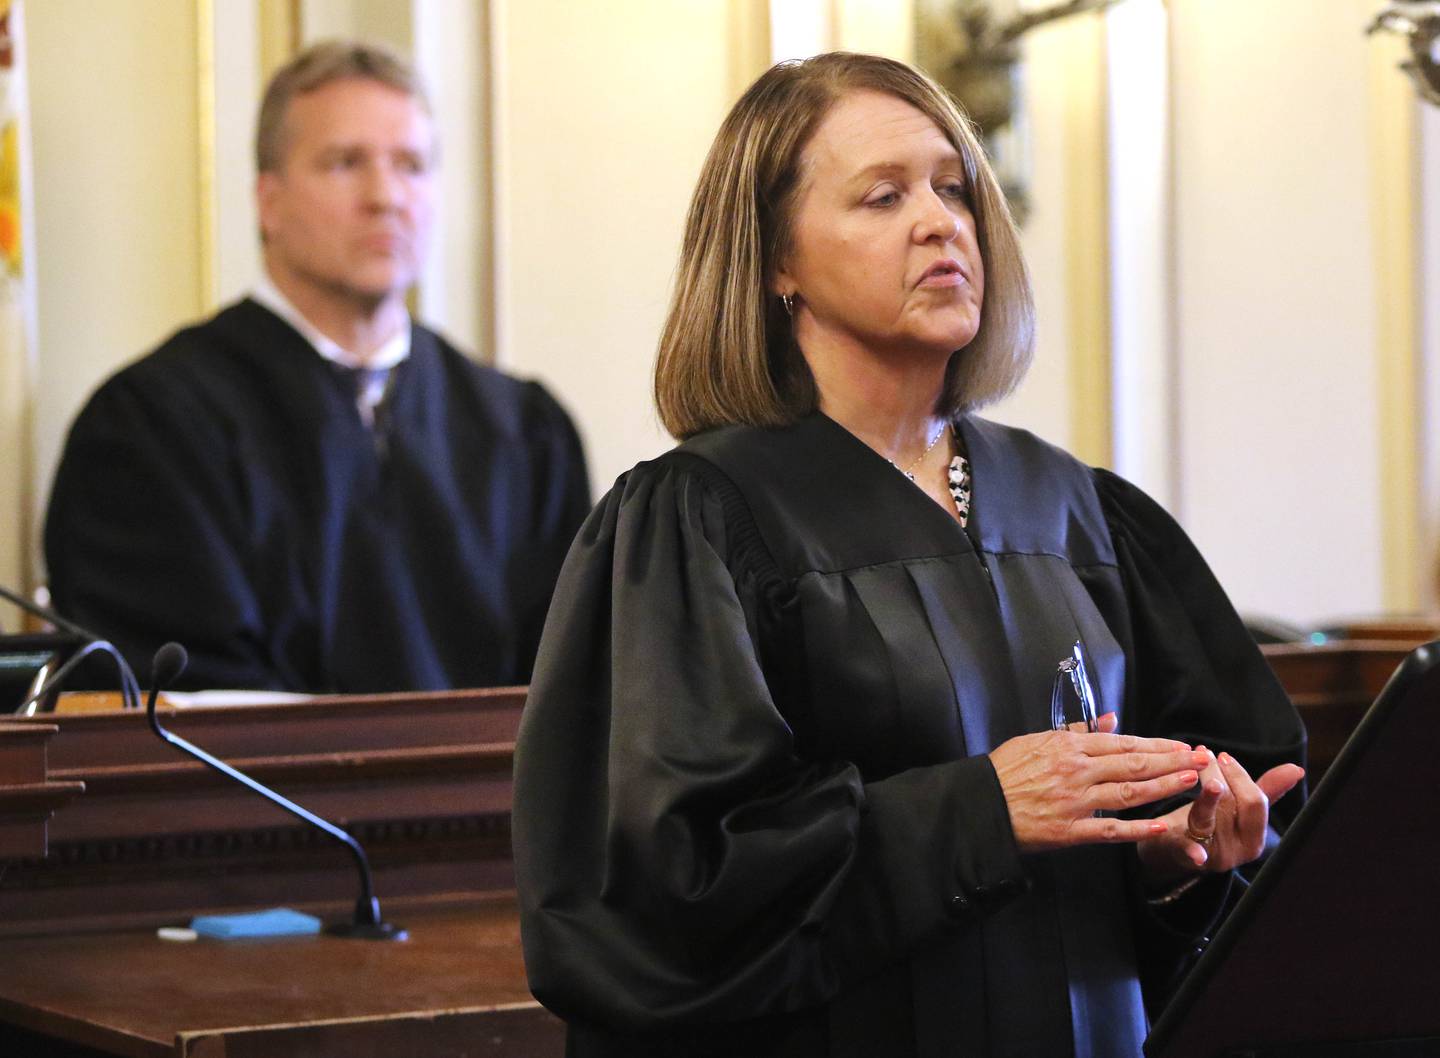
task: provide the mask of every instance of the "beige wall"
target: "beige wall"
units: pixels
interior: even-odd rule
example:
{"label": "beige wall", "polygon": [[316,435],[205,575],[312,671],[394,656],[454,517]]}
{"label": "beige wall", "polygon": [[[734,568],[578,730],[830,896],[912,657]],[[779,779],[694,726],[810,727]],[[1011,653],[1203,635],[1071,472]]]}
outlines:
{"label": "beige wall", "polygon": [[[563,0],[493,0],[493,24],[498,352],[502,367],[545,380],[574,413],[585,441],[597,492],[607,489],[620,472],[671,447],[651,408],[651,367],[670,291],[688,198],[711,140],[731,102],[766,65],[748,37],[764,19],[764,7],[749,0],[626,0],[619,4]],[[871,0],[815,5],[818,39],[830,45],[906,56],[911,50],[908,8]]]}
{"label": "beige wall", "polygon": [[1063,160],[1075,156],[1078,138],[1095,122],[1093,112],[1075,121],[1075,105],[1094,101],[1091,94],[1077,100],[1067,87],[1070,71],[1095,59],[1089,24],[1072,22],[1059,22],[1034,32],[1023,45],[1032,72],[1023,86],[1024,135],[1029,156],[1035,161],[1028,183],[1029,214],[1022,232],[1022,245],[1031,273],[1037,316],[1036,347],[1033,367],[1012,397],[985,412],[991,417],[1026,428],[1059,445],[1072,448],[1075,442],[1072,420],[1076,337],[1072,335],[1072,299],[1068,281],[1073,255],[1084,251],[1072,244],[1068,235],[1073,207],[1069,200],[1074,176]]}
{"label": "beige wall", "polygon": [[1172,1],[1180,447],[1179,514],[1240,608],[1305,621],[1383,608],[1379,429],[1381,416],[1376,374],[1377,331],[1368,84],[1369,43],[1358,31],[1366,3],[1315,4],[1310,0],[1178,0]]}
{"label": "beige wall", "polygon": [[221,1],[213,5],[213,99],[213,151],[207,167],[214,173],[211,188],[213,239],[214,304],[205,306],[207,310],[243,296],[260,272],[260,249],[257,236],[258,222],[254,202],[254,154],[253,145],[257,101],[262,85],[259,39],[261,31],[257,5]]}
{"label": "beige wall", "polygon": [[[1101,415],[1129,433],[1111,454],[1181,518],[1242,611],[1312,624],[1344,615],[1410,609],[1433,600],[1435,516],[1415,512],[1425,454],[1419,428],[1403,426],[1419,370],[1404,335],[1418,313],[1418,296],[1392,289],[1413,270],[1400,229],[1418,224],[1418,203],[1405,201],[1404,109],[1414,107],[1383,47],[1359,32],[1374,5],[1358,0],[1321,5],[1305,0],[1170,0],[1167,70],[1131,56],[1105,55],[1080,18],[1054,24],[1026,37],[1026,99],[1034,207],[1023,237],[1035,284],[1040,329],[1035,367],[1019,392],[992,412],[1097,460],[1083,419]],[[1150,158],[1155,172],[1109,174],[1129,196],[1116,199],[1106,246],[1076,238],[1077,189],[1105,159],[1106,144],[1094,142],[1088,55],[1148,79],[1157,94],[1171,93],[1167,122],[1127,98],[1098,98],[1101,113],[1141,116],[1152,140],[1129,138],[1125,158]],[[1110,271],[1109,324],[1116,390],[1134,396],[1126,409],[1077,398],[1095,345],[1080,329],[1095,293],[1077,276],[1088,267]],[[1125,240],[1131,272],[1120,271],[1117,240]],[[1117,9],[1110,22],[1136,13]],[[1164,32],[1163,16],[1147,32]]]}
{"label": "beige wall", "polygon": [[[1420,488],[1418,496],[1422,530],[1420,541],[1419,578],[1427,590],[1422,601],[1433,609],[1440,605],[1440,180],[1428,178],[1420,182],[1421,214],[1420,236],[1421,280],[1418,295],[1421,312],[1421,371]],[[1440,107],[1425,107],[1421,115],[1422,172],[1427,178],[1440,173]]]}
{"label": "beige wall", "polygon": [[[0,583],[24,590],[23,573],[29,562],[29,513],[33,506],[31,492],[33,485],[30,474],[31,370],[25,326],[24,295],[18,284],[6,283],[0,294],[0,452],[5,453],[0,459]],[[0,631],[15,631],[17,626],[10,621],[7,606],[0,609]]]}
{"label": "beige wall", "polygon": [[196,20],[193,4],[127,0],[95,4],[80,0],[47,0],[27,5],[28,69],[35,176],[36,376],[36,473],[43,502],[65,429],[82,400],[104,376],[202,311],[198,233]]}
{"label": "beige wall", "polygon": [[670,446],[650,409],[650,370],[667,302],[689,194],[714,131],[732,100],[729,5],[725,0],[626,0],[622,3],[551,0],[493,0],[492,9],[495,115],[496,236],[498,359],[506,369],[544,380],[578,418],[597,490],[606,490],[618,473]]}
{"label": "beige wall", "polygon": [[493,292],[489,131],[488,24],[486,6],[473,0],[424,0],[414,5],[413,53],[428,87],[441,146],[435,247],[419,281],[418,311],[422,319],[443,332],[466,351],[486,360],[494,357],[494,296]]}

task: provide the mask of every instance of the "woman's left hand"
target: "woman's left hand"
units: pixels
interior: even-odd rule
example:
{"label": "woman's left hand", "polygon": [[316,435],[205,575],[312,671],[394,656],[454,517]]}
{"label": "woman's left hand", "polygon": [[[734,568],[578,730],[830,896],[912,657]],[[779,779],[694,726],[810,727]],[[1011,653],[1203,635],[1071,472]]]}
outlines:
{"label": "woman's left hand", "polygon": [[1304,777],[1304,770],[1295,764],[1281,764],[1253,780],[1241,764],[1223,751],[1200,773],[1201,792],[1195,800],[1160,818],[1171,824],[1165,834],[1137,846],[1146,880],[1154,886],[1178,880],[1188,874],[1225,872],[1256,859],[1265,848],[1270,804],[1290,791]]}

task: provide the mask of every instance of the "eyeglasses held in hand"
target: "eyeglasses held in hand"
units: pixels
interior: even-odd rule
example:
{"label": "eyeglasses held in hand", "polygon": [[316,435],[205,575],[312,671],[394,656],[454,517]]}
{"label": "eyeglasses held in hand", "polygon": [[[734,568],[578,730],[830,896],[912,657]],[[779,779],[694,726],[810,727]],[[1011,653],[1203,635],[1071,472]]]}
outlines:
{"label": "eyeglasses held in hand", "polygon": [[1051,715],[1053,730],[1065,730],[1073,723],[1084,723],[1084,730],[1092,733],[1098,731],[1096,697],[1089,677],[1086,654],[1082,642],[1077,639],[1070,655],[1059,661],[1052,688]]}

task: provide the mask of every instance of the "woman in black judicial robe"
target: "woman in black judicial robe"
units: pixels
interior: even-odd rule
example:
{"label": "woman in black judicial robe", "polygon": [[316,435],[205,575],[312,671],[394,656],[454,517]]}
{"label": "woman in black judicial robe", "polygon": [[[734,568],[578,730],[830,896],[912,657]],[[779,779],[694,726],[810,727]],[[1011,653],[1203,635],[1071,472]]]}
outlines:
{"label": "woman in black judicial robe", "polygon": [[[663,420],[683,445],[623,476],[579,533],[552,603],[517,749],[514,840],[527,970],[536,996],[569,1022],[571,1055],[1138,1057],[1154,1002],[1181,954],[1222,910],[1233,870],[1262,852],[1269,808],[1300,780],[1304,736],[1297,717],[1195,549],[1161,508],[1120,479],[971,412],[1011,388],[1030,358],[1031,297],[1008,210],[966,121],[928,78],[887,59],[839,54],[774,67],[737,103],[712,147],[690,210],[674,302],[661,343],[656,390]],[[1086,645],[1104,715],[1098,731],[1050,730],[1050,680],[1077,639]]]}

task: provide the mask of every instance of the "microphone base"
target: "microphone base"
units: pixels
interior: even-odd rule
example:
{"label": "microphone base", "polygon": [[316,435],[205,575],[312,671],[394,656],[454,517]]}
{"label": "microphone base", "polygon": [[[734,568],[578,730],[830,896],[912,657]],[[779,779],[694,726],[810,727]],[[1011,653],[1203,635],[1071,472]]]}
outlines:
{"label": "microphone base", "polygon": [[387,922],[372,923],[356,922],[334,924],[325,928],[323,932],[328,935],[351,939],[379,941],[395,941],[402,942],[408,940],[408,932],[403,928]]}

